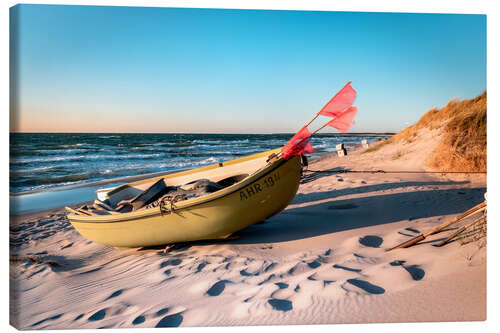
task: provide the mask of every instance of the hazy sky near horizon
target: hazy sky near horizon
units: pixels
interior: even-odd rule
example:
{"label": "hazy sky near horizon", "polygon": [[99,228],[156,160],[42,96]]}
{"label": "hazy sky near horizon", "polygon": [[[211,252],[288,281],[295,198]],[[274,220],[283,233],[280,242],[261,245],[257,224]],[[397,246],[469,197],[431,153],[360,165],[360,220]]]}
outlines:
{"label": "hazy sky near horizon", "polygon": [[[11,123],[11,131],[36,132],[162,132],[251,133],[295,132],[317,112],[341,88],[350,80],[359,94],[355,103],[359,110],[352,132],[380,131],[397,131],[414,122],[430,108],[444,106],[451,98],[470,99],[486,90],[486,15],[281,11],[44,5],[19,5],[11,8],[11,70],[14,76],[11,80],[17,89],[10,109],[17,111]],[[321,117],[318,126],[328,119]]]}

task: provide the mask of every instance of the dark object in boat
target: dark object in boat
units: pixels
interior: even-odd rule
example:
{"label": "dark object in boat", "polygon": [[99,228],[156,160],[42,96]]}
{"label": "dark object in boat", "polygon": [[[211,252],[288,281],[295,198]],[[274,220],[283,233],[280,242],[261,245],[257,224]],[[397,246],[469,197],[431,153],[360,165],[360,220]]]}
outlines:
{"label": "dark object in boat", "polygon": [[197,190],[201,190],[205,193],[211,193],[219,190],[224,188],[225,187],[217,183],[211,182],[210,180],[206,179],[199,179],[201,180],[196,180],[183,185],[179,188],[182,190],[189,191]]}
{"label": "dark object in boat", "polygon": [[202,179],[193,181],[183,185],[179,187],[174,191],[170,191],[162,195],[161,197],[145,206],[145,208],[150,208],[157,207],[162,202],[175,202],[189,199],[218,191],[230,185],[223,186],[227,184],[235,183],[241,179],[245,178],[235,178],[240,176],[230,177],[236,179],[231,179],[227,178],[223,180],[226,182],[221,185],[219,181],[219,183],[212,182],[207,179]]}
{"label": "dark object in boat", "polygon": [[95,200],[93,206],[94,209],[97,209],[109,211],[114,211],[114,209],[112,208],[107,204],[99,200]]}
{"label": "dark object in boat", "polygon": [[152,185],[147,189],[135,197],[131,199],[127,200],[123,200],[118,203],[116,210],[120,212],[127,212],[139,209],[143,207],[148,205],[148,204],[157,200],[164,195],[177,189],[176,187],[170,187],[165,185],[164,179],[161,179]]}
{"label": "dark object in boat", "polygon": [[249,176],[249,174],[240,174],[238,175],[233,176],[226,178],[225,178],[217,182],[217,184],[221,185],[224,188],[232,185],[236,183],[241,181]]}
{"label": "dark object in boat", "polygon": [[218,191],[241,181],[250,175],[247,174],[241,174],[222,179],[217,182],[213,182],[207,179],[201,179],[190,182],[181,186],[167,186],[162,178],[147,189],[136,196],[130,199],[120,201],[114,209],[105,202],[95,200],[91,208],[86,205],[71,211],[74,213],[86,215],[111,215],[129,212],[146,208],[151,208],[156,207],[163,201],[175,202],[189,199]]}

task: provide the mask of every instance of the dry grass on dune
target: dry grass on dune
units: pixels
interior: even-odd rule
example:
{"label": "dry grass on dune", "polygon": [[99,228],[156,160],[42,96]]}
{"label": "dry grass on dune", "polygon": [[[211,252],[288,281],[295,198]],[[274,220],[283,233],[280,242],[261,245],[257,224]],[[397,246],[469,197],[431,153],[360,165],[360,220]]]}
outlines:
{"label": "dry grass on dune", "polygon": [[412,143],[418,136],[419,131],[424,128],[435,129],[441,129],[443,134],[442,139],[435,151],[428,157],[427,162],[428,166],[439,171],[486,171],[486,107],[487,95],[486,92],[472,99],[461,101],[453,99],[442,109],[434,108],[424,114],[417,123],[397,133],[389,139],[365,150],[366,153],[375,151],[387,144],[401,142]]}
{"label": "dry grass on dune", "polygon": [[448,111],[450,115],[443,132],[443,137],[437,148],[429,157],[427,162],[429,166],[440,171],[480,171],[485,172],[487,165],[486,146],[487,108],[486,104],[487,98],[486,92],[476,98],[456,103]]}

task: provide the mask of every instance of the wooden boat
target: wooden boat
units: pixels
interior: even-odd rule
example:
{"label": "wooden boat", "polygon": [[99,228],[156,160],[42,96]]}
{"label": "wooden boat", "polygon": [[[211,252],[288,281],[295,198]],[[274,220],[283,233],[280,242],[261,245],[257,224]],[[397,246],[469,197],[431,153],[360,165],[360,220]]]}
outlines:
{"label": "wooden boat", "polygon": [[[85,237],[95,242],[119,248],[131,248],[163,245],[172,243],[225,238],[237,231],[275,215],[285,208],[294,197],[298,189],[301,173],[301,156],[295,156],[286,161],[277,155],[281,149],[276,149],[225,162],[130,183],[111,189],[99,190],[99,197],[105,200],[110,211],[104,215],[94,214],[88,211],[76,210],[67,207],[69,220],[78,232]],[[162,179],[167,186],[179,186],[200,179],[207,179],[213,182],[228,185],[217,191],[193,198],[176,202],[163,201],[156,207],[144,208],[124,213],[113,211],[119,203],[138,195]]]}

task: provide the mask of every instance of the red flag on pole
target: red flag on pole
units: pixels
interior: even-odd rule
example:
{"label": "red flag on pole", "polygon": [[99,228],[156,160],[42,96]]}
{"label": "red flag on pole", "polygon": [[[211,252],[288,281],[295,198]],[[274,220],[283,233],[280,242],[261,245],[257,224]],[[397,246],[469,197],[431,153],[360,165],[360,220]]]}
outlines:
{"label": "red flag on pole", "polygon": [[333,127],[337,129],[341,132],[343,133],[347,132],[352,125],[355,117],[357,113],[357,107],[351,106],[346,110],[326,124],[328,126]]}
{"label": "red flag on pole", "polygon": [[287,160],[294,156],[300,155],[304,153],[313,153],[313,148],[309,141],[309,138],[311,135],[307,128],[308,127],[303,127],[300,131],[295,134],[285,145],[282,149],[282,155],[283,159]]}
{"label": "red flag on pole", "polygon": [[325,105],[319,113],[321,115],[333,117],[337,117],[345,110],[353,104],[356,97],[356,91],[350,86],[351,82],[349,82]]}

